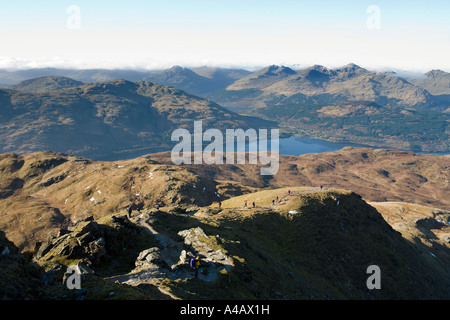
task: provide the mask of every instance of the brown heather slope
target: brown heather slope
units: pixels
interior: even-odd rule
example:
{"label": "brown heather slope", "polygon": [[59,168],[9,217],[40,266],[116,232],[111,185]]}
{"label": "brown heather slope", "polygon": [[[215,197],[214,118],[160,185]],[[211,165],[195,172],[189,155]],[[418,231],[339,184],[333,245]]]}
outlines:
{"label": "brown heather slope", "polygon": [[[163,165],[144,158],[115,162],[98,162],[50,152],[38,152],[19,156],[14,154],[0,154],[0,230],[6,231],[6,236],[18,246],[20,250],[33,248],[35,242],[45,240],[51,233],[55,233],[71,221],[76,221],[91,216],[97,218],[124,211],[129,204],[133,204],[134,209],[173,205],[181,203],[204,205],[209,204],[216,196],[214,183],[175,165]],[[205,191],[201,198],[196,195],[204,187]]]}
{"label": "brown heather slope", "polygon": [[[83,283],[88,299],[182,298],[191,299],[449,299],[449,215],[448,204],[449,157],[420,155],[396,151],[346,148],[335,153],[313,154],[298,157],[280,156],[280,170],[274,177],[260,176],[258,165],[172,165],[169,153],[153,154],[130,160],[111,162],[100,162],[52,152],[41,152],[22,155],[0,154],[0,232],[0,237],[14,242],[13,253],[20,251],[28,258],[33,250],[33,258],[42,266],[56,272],[73,263],[90,261],[96,273]],[[153,264],[146,269],[134,269],[143,249],[156,247],[174,257],[182,256],[181,247],[191,250],[186,240],[180,240],[180,230],[188,231],[199,227],[206,232],[199,245],[208,244],[209,251],[222,250],[231,263],[231,269],[208,269],[201,272],[218,272],[216,280],[205,281],[182,277],[185,264],[163,273],[163,264],[156,270]],[[10,273],[21,272],[25,276],[23,285],[8,274],[0,280],[1,287],[22,285],[16,296],[33,297],[40,296],[33,284],[41,271],[15,267]],[[367,290],[367,265],[379,265],[382,271],[382,290]],[[434,208],[409,203],[375,202],[366,203],[368,199],[392,197],[433,204]],[[134,209],[144,209],[127,220],[125,207],[134,201]],[[43,287],[56,299],[67,294],[54,290],[55,286]],[[3,252],[6,257],[0,257],[8,266],[15,256]],[[0,239],[0,251],[11,247],[11,243]],[[272,206],[272,200],[278,196],[280,201]],[[221,209],[216,205],[219,199],[223,201]],[[348,191],[337,185],[349,185]],[[167,238],[179,245],[172,246]],[[242,207],[247,200],[249,207]]]}
{"label": "brown heather slope", "polygon": [[275,176],[260,176],[260,165],[173,165],[168,152],[148,155],[135,159],[112,162],[94,161],[51,152],[41,152],[22,155],[0,154],[0,230],[4,230],[8,238],[21,249],[32,249],[36,241],[41,241],[70,221],[75,221],[92,215],[96,218],[122,212],[132,202],[136,208],[171,207],[179,205],[198,207],[209,205],[218,201],[263,189],[274,189],[284,187],[319,187],[322,183],[325,188],[339,188],[353,191],[359,194],[367,201],[397,201],[414,203],[447,210],[450,206],[450,158],[445,156],[423,155],[400,151],[345,148],[340,151],[320,154],[310,154],[297,157],[280,155],[280,169]]}
{"label": "brown heather slope", "polygon": [[[319,186],[340,188],[355,191],[368,201],[398,201],[414,203],[445,209],[450,209],[450,156],[426,155],[394,150],[346,147],[338,151],[297,156],[279,155],[280,165],[278,173],[273,176],[260,176],[260,165],[183,165],[182,167],[219,182],[223,185],[243,185],[253,188],[274,188],[304,186]],[[170,153],[158,153],[144,157],[163,163],[170,163]]]}

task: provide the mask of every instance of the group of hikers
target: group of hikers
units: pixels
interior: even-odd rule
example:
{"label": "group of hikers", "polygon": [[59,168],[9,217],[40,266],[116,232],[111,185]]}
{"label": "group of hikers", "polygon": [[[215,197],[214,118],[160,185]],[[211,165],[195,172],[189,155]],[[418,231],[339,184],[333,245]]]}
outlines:
{"label": "group of hikers", "polygon": [[[280,200],[278,195],[277,194],[276,198],[272,199],[272,205],[278,204]],[[291,190],[289,189],[287,192],[288,196],[289,195],[291,194]],[[247,206],[247,200],[246,202],[245,200],[244,205],[245,208],[249,206]],[[255,207],[255,203],[253,200],[252,205],[254,209]],[[323,189],[323,185],[321,183],[320,188],[321,191]],[[221,206],[221,202],[219,202],[219,209]]]}
{"label": "group of hikers", "polygon": [[[244,202],[244,207],[249,207],[247,205],[247,201]],[[254,201],[252,203],[253,208],[255,208],[256,205]]]}

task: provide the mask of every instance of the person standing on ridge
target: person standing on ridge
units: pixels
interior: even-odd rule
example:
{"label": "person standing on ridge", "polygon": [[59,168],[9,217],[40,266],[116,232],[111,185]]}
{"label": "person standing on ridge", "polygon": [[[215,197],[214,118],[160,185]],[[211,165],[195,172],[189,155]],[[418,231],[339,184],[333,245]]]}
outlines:
{"label": "person standing on ridge", "polygon": [[190,267],[195,270],[194,277],[197,278],[198,278],[198,270],[200,266],[200,259],[198,255],[196,258],[192,258],[190,261]]}

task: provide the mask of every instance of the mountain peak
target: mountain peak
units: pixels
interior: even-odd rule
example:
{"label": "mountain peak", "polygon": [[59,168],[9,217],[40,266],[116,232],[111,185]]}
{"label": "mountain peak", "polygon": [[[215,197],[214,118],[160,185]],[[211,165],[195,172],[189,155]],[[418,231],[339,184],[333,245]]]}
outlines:
{"label": "mountain peak", "polygon": [[240,79],[235,82],[228,87],[227,86],[227,90],[255,89],[260,89],[268,86],[276,82],[284,79],[292,75],[296,74],[297,72],[288,67],[275,65],[270,65],[258,71]]}
{"label": "mountain peak", "polygon": [[343,67],[343,68],[358,69],[364,69],[359,66],[353,63],[350,63],[344,66]]}
{"label": "mountain peak", "polygon": [[295,71],[288,67],[275,65],[272,65],[260,70],[260,74],[269,75],[291,75],[296,73]]}
{"label": "mountain peak", "polygon": [[67,88],[76,87],[84,84],[83,82],[77,81],[67,77],[59,76],[45,76],[41,77],[25,80],[18,83],[7,88],[20,91],[33,92],[39,92],[43,93]]}
{"label": "mountain peak", "polygon": [[349,63],[349,64],[333,69],[333,71],[339,72],[354,73],[358,73],[367,72],[367,70],[353,63]]}
{"label": "mountain peak", "polygon": [[327,67],[320,65],[314,65],[311,67],[307,69],[312,70],[320,72],[326,72],[328,71]]}
{"label": "mountain peak", "polygon": [[446,72],[439,69],[434,69],[424,74],[427,76],[433,78],[437,77],[441,77],[443,76],[445,77],[450,75],[450,74]]}
{"label": "mountain peak", "polygon": [[169,70],[178,71],[182,71],[188,69],[178,65],[175,65],[168,69]]}

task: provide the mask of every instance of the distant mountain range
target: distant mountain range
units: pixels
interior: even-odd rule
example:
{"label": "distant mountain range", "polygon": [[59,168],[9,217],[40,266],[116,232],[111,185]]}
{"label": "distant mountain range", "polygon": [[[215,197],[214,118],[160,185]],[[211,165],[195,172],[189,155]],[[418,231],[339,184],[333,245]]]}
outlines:
{"label": "distant mountain range", "polygon": [[[170,149],[172,131],[178,128],[190,128],[191,133],[195,119],[203,121],[204,130],[210,127],[219,129],[234,128],[266,128],[276,126],[274,122],[237,114],[207,100],[186,93],[178,89],[144,81],[131,82],[124,80],[114,80],[80,85],[77,81],[61,77],[47,77],[23,82],[14,87],[24,90],[0,89],[0,152],[13,152],[20,153],[47,150],[58,151],[88,157],[106,159],[124,158],[134,155]],[[72,88],[56,89],[70,85],[78,85]],[[31,90],[35,92],[25,92]]]}
{"label": "distant mountain range", "polygon": [[53,76],[60,76],[87,83],[107,81],[117,79],[124,79],[130,81],[147,81],[175,87],[179,89],[196,95],[223,89],[238,79],[250,74],[252,72],[242,69],[231,69],[208,67],[201,67],[189,69],[178,66],[164,70],[141,71],[137,70],[126,70],[88,69],[84,70],[68,69],[46,68],[18,70],[14,71],[0,70],[0,86],[17,89],[16,85],[20,82],[31,79]]}
{"label": "distant mountain range", "polygon": [[448,82],[450,78],[450,74],[442,71],[432,71],[426,75],[433,75],[438,73],[440,77],[430,76],[426,79],[418,79],[412,80],[399,77],[394,72],[371,72],[352,63],[342,67],[331,69],[317,65],[295,72],[291,69],[281,66],[272,66],[242,78],[221,91],[210,94],[207,97],[223,105],[248,109],[287,104],[317,104],[334,104],[346,101],[370,101],[382,105],[422,108],[436,108],[447,109],[449,100],[443,102],[442,97],[435,98],[426,88],[437,88],[434,92],[439,92],[439,95],[450,94],[450,88]]}
{"label": "distant mountain range", "polygon": [[450,130],[448,126],[450,118],[450,74],[439,70],[430,71],[420,78],[406,79],[398,76],[392,72],[371,72],[352,63],[342,67],[331,69],[317,65],[296,72],[283,66],[271,66],[240,79],[221,91],[206,95],[211,100],[245,114],[257,116],[267,119],[274,119],[288,131],[304,136],[345,143],[357,143],[379,147],[431,152],[445,152],[450,150]]}
{"label": "distant mountain range", "polygon": [[[299,70],[273,65],[254,72],[238,69],[202,67],[190,69],[178,66],[159,71],[111,70],[32,69],[12,71],[0,70],[0,84],[5,84],[6,90],[0,90],[0,121],[1,151],[28,152],[44,148],[96,158],[100,154],[110,154],[119,150],[129,152],[159,146],[167,148],[168,134],[182,122],[191,123],[197,119],[206,119],[217,127],[273,127],[276,121],[283,132],[332,141],[427,152],[447,152],[450,148],[448,123],[450,115],[450,73],[435,69],[419,77],[409,78],[401,77],[393,72],[373,72],[352,63],[332,70],[319,65]],[[157,99],[141,86],[160,90]],[[97,140],[102,136],[104,146],[110,149],[104,153]],[[54,135],[57,131],[65,142],[55,143]],[[92,127],[80,133],[84,126]],[[67,148],[70,139],[72,147]],[[76,105],[90,106],[81,108]]]}
{"label": "distant mountain range", "polygon": [[272,65],[255,72],[242,69],[204,67],[188,68],[177,66],[163,70],[142,71],[137,70],[91,69],[82,70],[49,68],[20,70],[14,71],[0,70],[0,86],[24,90],[24,83],[17,87],[19,82],[35,78],[54,76],[60,76],[83,82],[99,82],[117,79],[124,79],[130,81],[146,81],[174,87],[192,94],[208,98],[227,107],[243,107],[248,108],[295,102],[300,103],[308,103],[339,102],[351,100],[362,100],[375,102],[382,105],[393,105],[413,107],[448,107],[450,101],[445,96],[450,94],[450,74],[440,70],[433,70],[420,77],[400,77],[394,72],[373,72],[351,63],[342,67],[331,69],[318,65],[296,71],[288,67]]}

